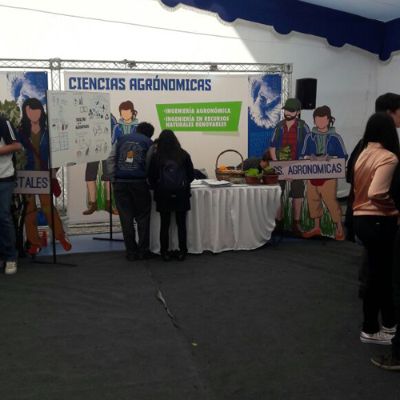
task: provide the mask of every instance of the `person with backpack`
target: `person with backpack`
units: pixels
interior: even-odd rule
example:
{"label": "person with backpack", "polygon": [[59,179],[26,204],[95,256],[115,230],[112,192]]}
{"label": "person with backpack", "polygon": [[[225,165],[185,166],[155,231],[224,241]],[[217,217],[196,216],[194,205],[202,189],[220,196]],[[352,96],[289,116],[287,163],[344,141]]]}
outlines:
{"label": "person with backpack", "polygon": [[157,141],[157,146],[151,159],[148,170],[148,179],[151,186],[154,190],[154,199],[156,203],[156,209],[160,214],[161,223],[160,232],[160,237],[161,255],[164,261],[170,261],[172,253],[169,250],[169,232],[171,213],[175,212],[178,231],[179,250],[176,256],[179,261],[183,261],[186,257],[187,251],[186,215],[190,208],[190,185],[194,178],[194,169],[190,155],[183,149],[174,133],[170,130],[163,130],[160,135]]}
{"label": "person with backpack", "polygon": [[[112,150],[107,160],[107,167],[113,187],[116,205],[119,214],[128,261],[149,258],[151,253],[149,252],[150,231],[151,196],[147,181],[146,164],[146,155],[153,142],[149,137],[142,133],[137,132],[133,132],[123,136],[113,144]],[[136,240],[134,221],[136,221],[138,233],[138,243]]]}

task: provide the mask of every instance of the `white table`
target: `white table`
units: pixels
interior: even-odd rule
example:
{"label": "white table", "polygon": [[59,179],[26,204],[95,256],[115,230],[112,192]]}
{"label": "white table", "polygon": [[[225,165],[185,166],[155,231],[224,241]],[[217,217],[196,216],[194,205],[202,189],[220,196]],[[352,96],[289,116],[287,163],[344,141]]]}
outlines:
{"label": "white table", "polygon": [[[208,186],[199,186],[192,188],[191,209],[187,215],[187,235],[188,253],[200,254],[204,251],[211,251],[215,253],[231,250],[249,250],[257,248],[265,244],[270,238],[275,225],[275,219],[277,211],[280,205],[281,189],[279,185],[235,185],[228,187],[212,188]],[[159,253],[160,249],[159,239],[160,223],[159,213],[155,212],[154,201],[151,219],[150,248],[154,253]],[[175,222],[175,215],[173,214],[171,219],[170,236],[170,249],[178,249],[177,228]]]}

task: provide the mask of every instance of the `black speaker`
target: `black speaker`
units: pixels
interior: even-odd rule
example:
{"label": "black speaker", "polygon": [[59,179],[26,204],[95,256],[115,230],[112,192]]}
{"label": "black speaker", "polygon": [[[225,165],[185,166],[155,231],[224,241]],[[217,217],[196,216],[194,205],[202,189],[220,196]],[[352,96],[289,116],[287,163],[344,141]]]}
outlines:
{"label": "black speaker", "polygon": [[308,110],[315,109],[316,105],[317,83],[317,79],[311,78],[305,78],[301,79],[296,79],[296,98],[300,101],[302,105],[302,109]]}

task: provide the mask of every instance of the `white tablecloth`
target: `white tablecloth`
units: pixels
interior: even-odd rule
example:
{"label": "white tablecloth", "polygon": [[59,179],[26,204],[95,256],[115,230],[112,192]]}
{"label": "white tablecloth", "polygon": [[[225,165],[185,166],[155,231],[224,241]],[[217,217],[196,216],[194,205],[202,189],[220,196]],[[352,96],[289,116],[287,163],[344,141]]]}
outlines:
{"label": "white tablecloth", "polygon": [[[279,185],[243,185],[233,186],[227,187],[211,188],[207,186],[203,186],[192,188],[191,209],[187,215],[187,241],[189,253],[198,254],[208,250],[216,253],[231,250],[249,250],[257,248],[265,244],[270,238],[275,225],[275,219],[277,211],[280,205],[281,189]],[[152,251],[158,253],[160,249],[159,241],[160,219],[153,203],[153,209],[151,217],[151,228],[150,247]],[[177,230],[175,222],[175,215],[173,214],[171,219],[170,238],[170,250],[178,248]]]}

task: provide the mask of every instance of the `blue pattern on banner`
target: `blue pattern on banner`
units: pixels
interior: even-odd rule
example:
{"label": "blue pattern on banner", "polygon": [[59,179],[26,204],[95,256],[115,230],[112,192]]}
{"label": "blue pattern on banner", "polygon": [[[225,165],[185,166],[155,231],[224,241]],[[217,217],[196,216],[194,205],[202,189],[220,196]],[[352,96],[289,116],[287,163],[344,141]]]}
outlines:
{"label": "blue pattern on banner", "polygon": [[248,157],[261,157],[270,144],[274,129],[281,118],[282,86],[282,77],[278,74],[267,74],[256,77],[250,75],[249,79],[250,100],[248,111]]}
{"label": "blue pattern on banner", "polygon": [[29,98],[37,98],[45,107],[46,103],[46,92],[48,88],[48,83],[47,72],[27,72],[23,73],[13,72],[8,74],[8,79],[11,85],[11,93],[12,99],[16,101],[21,108],[24,101]]}

